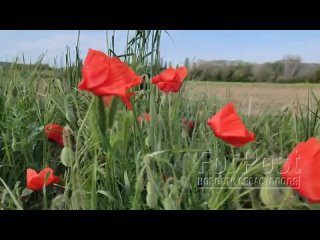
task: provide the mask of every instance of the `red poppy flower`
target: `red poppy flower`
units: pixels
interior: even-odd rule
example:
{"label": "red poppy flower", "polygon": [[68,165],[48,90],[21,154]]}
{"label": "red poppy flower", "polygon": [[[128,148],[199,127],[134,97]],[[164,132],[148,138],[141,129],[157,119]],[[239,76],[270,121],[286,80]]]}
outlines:
{"label": "red poppy flower", "polygon": [[63,127],[58,124],[49,124],[45,126],[45,134],[48,140],[58,143],[59,145],[64,146],[63,135]]}
{"label": "red poppy flower", "polygon": [[188,127],[190,129],[192,129],[194,126],[194,122],[191,120],[189,120],[185,118],[183,118],[182,121],[183,126]]}
{"label": "red poppy flower", "polygon": [[[54,176],[53,171],[51,168],[46,168],[41,171],[38,173],[34,170],[30,168],[28,168],[27,171],[27,188],[32,190],[35,191],[41,191],[45,183],[47,186],[51,184],[56,184],[60,182],[60,178],[58,176]],[[46,180],[47,174],[48,175],[47,182]]]}
{"label": "red poppy flower", "polygon": [[78,87],[79,89],[91,92],[97,96],[117,96],[121,97],[125,104],[130,107],[130,98],[133,94],[128,92],[130,88],[140,85],[142,82],[142,77],[136,75],[134,71],[126,64],[116,57],[108,57],[105,53],[91,49],[89,49],[82,71],[83,75],[83,80],[79,83]]}
{"label": "red poppy flower", "polygon": [[176,69],[175,69],[171,67],[162,72],[158,75],[152,78],[152,83],[157,85],[160,90],[164,92],[178,92],[180,89],[182,85],[183,80],[186,78],[188,71],[186,67],[180,67]]}
{"label": "red poppy flower", "polygon": [[215,135],[227,143],[233,145],[231,146],[240,147],[250,142],[255,141],[255,134],[247,130],[244,124],[239,116],[236,111],[233,103],[230,103],[225,106],[210,119],[208,120],[208,124],[212,129]]}
{"label": "red poppy flower", "polygon": [[283,166],[281,171],[281,175],[286,184],[291,187],[296,191],[302,196],[306,198],[312,203],[320,203],[320,141],[313,137],[306,142],[302,142],[297,145],[290,154],[286,162]]}
{"label": "red poppy flower", "polygon": [[143,120],[147,122],[148,124],[151,120],[151,118],[150,114],[145,112],[142,117],[141,115],[140,117],[139,115],[138,120],[139,125],[141,125]]}

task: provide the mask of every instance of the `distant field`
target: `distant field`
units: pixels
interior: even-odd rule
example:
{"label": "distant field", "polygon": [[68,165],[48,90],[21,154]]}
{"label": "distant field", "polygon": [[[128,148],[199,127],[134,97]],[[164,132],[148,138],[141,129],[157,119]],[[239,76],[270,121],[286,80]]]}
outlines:
{"label": "distant field", "polygon": [[248,112],[250,100],[251,98],[251,113],[255,114],[264,111],[271,111],[275,113],[280,111],[285,106],[294,106],[298,101],[303,104],[307,104],[308,98],[308,90],[312,90],[317,97],[320,97],[320,84],[307,84],[303,83],[293,84],[267,83],[240,83],[202,82],[187,82],[186,89],[188,93],[192,88],[192,99],[197,99],[205,94],[209,98],[217,97],[221,101],[225,102],[229,100],[237,103],[243,113]]}

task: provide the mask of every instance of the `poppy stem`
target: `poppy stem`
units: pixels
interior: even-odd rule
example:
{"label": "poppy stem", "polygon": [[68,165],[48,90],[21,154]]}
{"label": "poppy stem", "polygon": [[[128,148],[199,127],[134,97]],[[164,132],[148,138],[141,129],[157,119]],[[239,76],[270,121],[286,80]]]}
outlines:
{"label": "poppy stem", "polygon": [[134,117],[134,121],[136,129],[138,133],[138,137],[144,153],[148,152],[147,151],[145,146],[145,142],[143,140],[141,131],[138,121],[138,116],[136,111],[135,104],[132,104],[132,110]]}
{"label": "poppy stem", "polygon": [[172,113],[171,98],[170,93],[166,93],[166,102],[168,109],[169,125],[169,130],[170,138],[171,148],[174,149],[173,133],[173,129],[171,128],[173,128],[171,118],[172,120],[173,111]]}
{"label": "poppy stem", "polygon": [[110,117],[111,114],[115,116],[115,112],[117,104],[118,99],[113,99],[110,111],[109,112],[109,116],[107,116],[105,108],[102,97],[98,97],[97,114],[98,123],[99,127],[98,128],[98,132],[100,136],[102,148],[104,153],[104,156],[106,160],[106,173],[110,183],[110,186],[113,196],[116,196],[116,189],[115,170],[113,156],[113,150],[110,144],[110,140],[108,132],[108,129],[112,128],[114,116]]}
{"label": "poppy stem", "polygon": [[44,183],[43,189],[42,193],[43,191],[43,210],[47,210],[48,209],[48,205],[46,191],[46,186]]}
{"label": "poppy stem", "polygon": [[[115,188],[115,171],[113,158],[112,153],[112,148],[110,144],[110,140],[108,135],[107,128],[111,128],[113,126],[108,124],[107,123],[108,120],[104,104],[102,97],[98,97],[97,110],[97,114],[96,116],[98,120],[98,124],[99,126],[98,131],[100,138],[104,155],[105,158],[107,163],[106,166],[106,173],[109,179],[112,192],[114,196],[116,195]],[[113,99],[114,102],[117,99]],[[114,113],[109,113],[109,115]],[[116,105],[113,106],[116,107]]]}
{"label": "poppy stem", "polygon": [[98,97],[98,110],[99,116],[98,114],[99,119],[98,123],[101,131],[103,134],[106,132],[107,124],[106,126],[106,121],[107,121],[105,109],[104,104],[102,98],[103,97]]}
{"label": "poppy stem", "polygon": [[119,102],[120,102],[120,97],[114,97],[112,101],[111,105],[108,112],[108,128],[111,128],[113,126],[114,118],[116,114],[116,110]]}
{"label": "poppy stem", "polygon": [[78,159],[78,154],[80,146],[80,140],[82,129],[84,128],[85,124],[86,121],[88,117],[94,102],[94,98],[92,99],[86,114],[79,128],[76,139],[76,144],[75,159]]}
{"label": "poppy stem", "polygon": [[102,147],[105,153],[112,149],[111,148],[108,137],[107,130],[107,118],[104,104],[102,98],[103,97],[98,97],[97,111],[97,115],[99,128],[99,133],[102,145]]}

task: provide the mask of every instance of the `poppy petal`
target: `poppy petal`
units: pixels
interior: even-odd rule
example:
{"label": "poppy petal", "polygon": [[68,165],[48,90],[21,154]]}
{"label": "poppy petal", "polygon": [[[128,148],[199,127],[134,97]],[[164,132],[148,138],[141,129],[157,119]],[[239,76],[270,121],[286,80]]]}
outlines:
{"label": "poppy petal", "polygon": [[208,120],[208,124],[212,129],[214,133],[217,137],[230,144],[236,147],[240,147],[250,142],[255,141],[255,134],[248,131],[244,124],[239,116],[236,111],[233,103],[229,103],[216,113],[212,118]]}
{"label": "poppy petal", "polygon": [[152,78],[152,83],[157,85],[160,90],[164,92],[175,92],[175,93],[179,91],[182,85],[182,83],[186,76],[188,71],[186,67],[182,67],[175,69],[171,67],[170,67],[159,74]]}
{"label": "poppy petal", "polygon": [[120,75],[124,80],[128,89],[132,88],[141,84],[143,80],[143,78],[139,76],[125,63],[119,60],[121,59],[114,57],[112,57],[111,60],[112,67],[110,73],[110,79],[118,79]]}
{"label": "poppy petal", "polygon": [[160,76],[158,75],[152,78],[152,83],[155,84],[159,83],[161,80]]}
{"label": "poppy petal", "polygon": [[160,74],[161,81],[165,82],[169,82],[172,81],[175,77],[176,73],[174,68],[171,67],[167,69]]}
{"label": "poppy petal", "polygon": [[27,188],[28,188],[34,191],[41,191],[45,183],[45,181],[48,173],[48,178],[46,184],[47,186],[53,183],[58,183],[60,182],[60,178],[56,176],[54,176],[53,171],[51,168],[46,168],[41,171],[38,173],[32,169],[28,168],[27,171]]}
{"label": "poppy petal", "polygon": [[115,57],[109,57],[104,53],[100,51],[89,49],[82,71],[83,73],[83,79],[78,85],[79,89],[91,92],[97,96],[115,96],[126,97],[128,90],[132,88],[141,84],[143,80],[143,78],[137,75],[126,63],[122,62],[119,58]]}
{"label": "poppy petal", "polygon": [[180,67],[176,69],[176,73],[178,77],[179,81],[183,81],[186,77],[188,73],[188,69],[187,68],[183,66],[184,67]]}
{"label": "poppy petal", "polygon": [[45,127],[45,134],[47,139],[51,141],[55,142],[62,146],[64,146],[64,142],[63,137],[64,128],[58,124],[52,123],[54,124],[47,124]]}
{"label": "poppy petal", "polygon": [[119,96],[126,96],[128,89],[125,82],[124,78],[122,76],[118,76],[118,79],[114,79],[114,81],[110,82],[106,82],[99,86],[94,88],[90,89],[91,92],[97,96],[104,96],[108,95]]}
{"label": "poppy petal", "polygon": [[35,170],[34,170],[30,168],[28,168],[27,171],[27,179],[28,179],[38,174],[37,173]]}
{"label": "poppy petal", "polygon": [[34,191],[38,191],[42,189],[43,185],[44,184],[40,182],[42,181],[40,180],[36,171],[30,168],[28,168],[27,171],[27,188],[28,188]]}
{"label": "poppy petal", "polygon": [[320,177],[320,141],[313,137],[306,142],[299,143],[293,150],[289,155],[287,160],[283,166],[281,171],[281,175],[287,185],[291,187],[296,191],[302,196],[308,199],[310,203],[320,203],[320,183],[318,180]]}
{"label": "poppy petal", "polygon": [[110,67],[108,66],[110,65],[109,61],[109,57],[105,54],[103,52],[91,49],[89,49],[87,56],[84,63],[82,71],[84,79],[78,86],[81,89],[85,89],[85,88],[89,90],[102,84],[107,80],[109,72]]}
{"label": "poppy petal", "polygon": [[122,97],[122,100],[123,102],[129,110],[132,110],[132,105],[130,101],[130,98],[128,97]]}
{"label": "poppy petal", "polygon": [[86,84],[86,81],[83,79],[78,85],[78,89],[83,90],[87,90],[88,88]]}
{"label": "poppy petal", "polygon": [[59,182],[61,181],[60,177],[56,176],[55,175],[52,179],[52,183],[55,184],[61,183]]}

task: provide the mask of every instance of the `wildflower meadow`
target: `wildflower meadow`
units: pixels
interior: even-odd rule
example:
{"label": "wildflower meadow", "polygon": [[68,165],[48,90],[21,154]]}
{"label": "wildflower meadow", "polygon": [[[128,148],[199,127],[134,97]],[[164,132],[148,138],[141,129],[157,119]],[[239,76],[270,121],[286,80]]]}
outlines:
{"label": "wildflower meadow", "polygon": [[[128,37],[123,53],[116,53],[114,47],[115,35],[107,36],[107,49],[88,49],[84,59],[80,59],[78,45],[74,57],[67,51],[64,66],[42,69],[41,59],[35,64],[14,64],[0,68],[0,209],[12,210],[197,210],[252,209],[256,210],[297,209],[316,209],[320,200],[320,165],[319,100],[310,89],[307,105],[290,106],[278,113],[263,111],[253,114],[239,110],[239,105],[229,97],[223,101],[194,92],[188,84],[197,85],[197,79],[190,77],[190,66],[165,66],[161,60],[161,39],[169,33],[158,30],[136,30],[132,37]],[[224,88],[229,89],[227,81]],[[200,95],[194,100],[194,94]]]}

